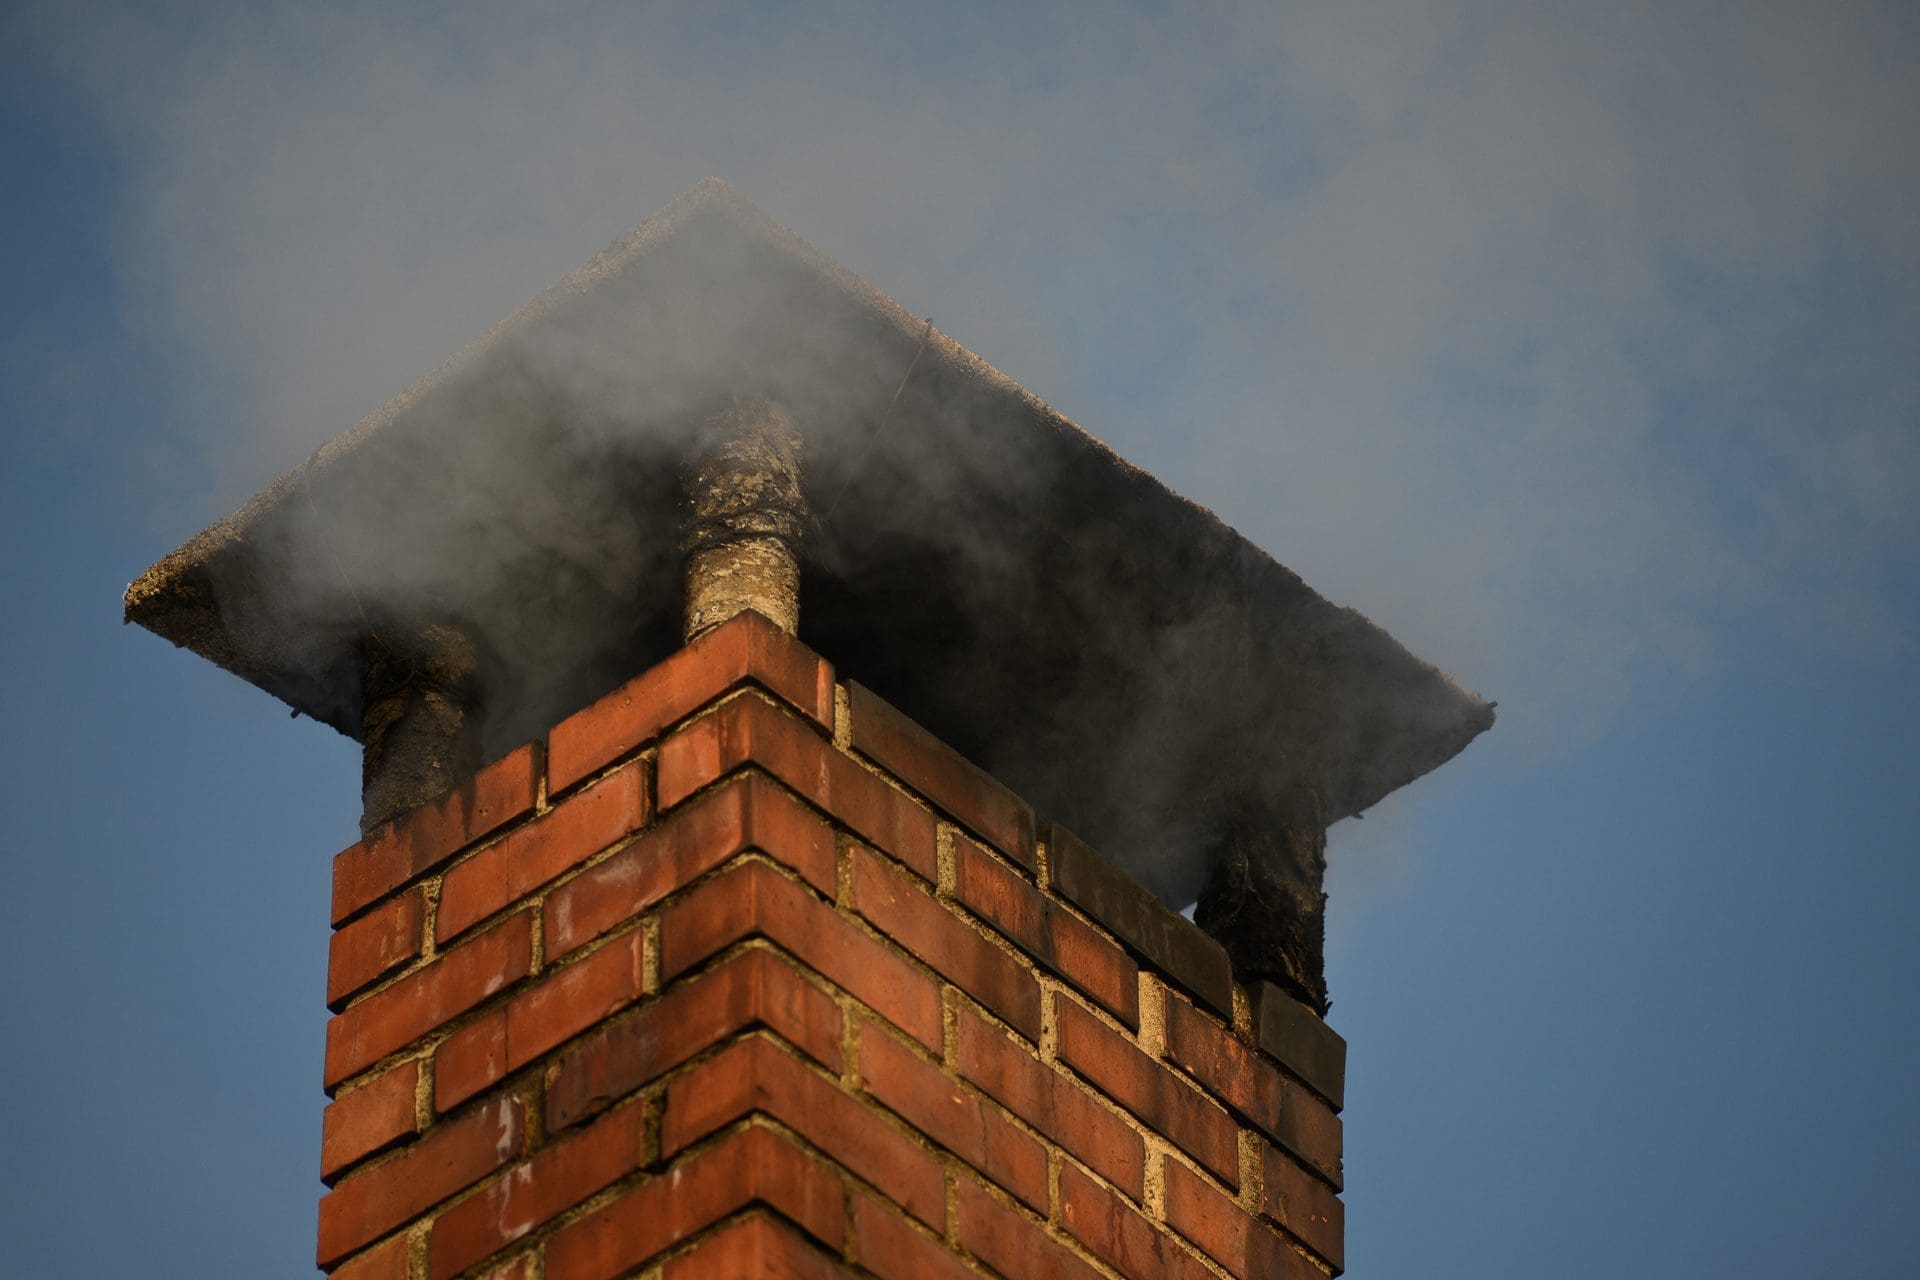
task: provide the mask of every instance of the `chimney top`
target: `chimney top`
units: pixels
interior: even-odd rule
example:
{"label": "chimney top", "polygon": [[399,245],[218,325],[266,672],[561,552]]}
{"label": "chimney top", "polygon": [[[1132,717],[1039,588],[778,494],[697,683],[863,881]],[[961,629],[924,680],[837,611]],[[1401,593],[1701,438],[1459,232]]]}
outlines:
{"label": "chimney top", "polygon": [[485,756],[498,755],[678,647],[682,628],[680,468],[700,423],[725,396],[769,397],[799,424],[810,524],[801,543],[800,638],[1082,835],[1171,904],[1193,901],[1206,868],[1187,853],[1218,837],[1229,796],[1315,789],[1326,822],[1358,812],[1449,758],[1492,723],[1492,710],[1354,611],[1333,605],[1206,510],[1180,498],[951,339],[801,241],[723,183],[710,179],[686,194],[251,500],[146,571],[126,591],[126,617],[273,693],[298,711],[361,738],[365,638],[430,624],[463,627],[478,647]]}

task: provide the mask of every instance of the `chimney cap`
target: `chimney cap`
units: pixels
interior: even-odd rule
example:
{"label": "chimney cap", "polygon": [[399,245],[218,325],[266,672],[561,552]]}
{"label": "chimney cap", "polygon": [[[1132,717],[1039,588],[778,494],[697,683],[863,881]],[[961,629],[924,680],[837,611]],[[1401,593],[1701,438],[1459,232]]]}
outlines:
{"label": "chimney cap", "polygon": [[1492,710],[1359,614],[1331,603],[1207,511],[1176,495],[950,338],[795,237],[724,183],[706,180],[253,498],[147,570],[126,591],[126,616],[354,738],[360,736],[359,640],[425,618],[465,622],[487,655],[488,752],[506,750],[679,644],[678,465],[691,426],[719,395],[750,393],[779,398],[803,426],[810,505],[801,596],[801,638],[1085,837],[1171,903],[1193,900],[1201,872],[1179,847],[1206,840],[1221,804],[1250,789],[1283,794],[1311,776],[1328,821],[1356,813],[1448,759],[1493,722]]}

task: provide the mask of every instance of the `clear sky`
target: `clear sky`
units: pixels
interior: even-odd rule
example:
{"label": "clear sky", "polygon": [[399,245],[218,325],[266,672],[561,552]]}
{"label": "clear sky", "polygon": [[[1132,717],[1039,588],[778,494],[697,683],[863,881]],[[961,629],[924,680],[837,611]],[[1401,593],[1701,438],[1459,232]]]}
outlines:
{"label": "clear sky", "polygon": [[308,1275],[317,1181],[328,859],[356,832],[357,751],[237,680],[117,620],[126,581],[699,178],[722,175],[779,218],[1500,707],[1500,725],[1458,760],[1332,836],[1331,1021],[1351,1042],[1347,1146],[1350,1273],[1363,1277],[1913,1276],[1920,1169],[1920,801],[1916,801],[1920,590],[1920,11],[1907,4],[1343,4],[1251,6],[569,5],[116,6],[68,2],[0,10],[0,527],[6,610],[0,756],[15,799],[0,841],[0,1209],[8,1270],[41,1277]]}

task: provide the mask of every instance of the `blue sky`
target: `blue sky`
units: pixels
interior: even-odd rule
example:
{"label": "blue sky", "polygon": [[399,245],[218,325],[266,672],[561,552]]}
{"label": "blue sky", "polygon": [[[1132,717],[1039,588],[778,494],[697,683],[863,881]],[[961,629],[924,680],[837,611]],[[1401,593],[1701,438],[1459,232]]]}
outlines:
{"label": "blue sky", "polygon": [[1914,660],[1920,621],[1920,158],[1919,26],[1904,6],[1343,4],[1320,6],[730,9],[481,3],[444,8],[15,6],[1,13],[0,521],[7,541],[3,763],[19,798],[2,844],[0,1216],[23,1274],[305,1275],[317,1185],[327,861],[355,832],[357,761],[352,745],[118,619],[120,590],[136,573],[702,176],[723,175],[791,226],[1502,707],[1500,726],[1451,765],[1332,835],[1331,1022],[1352,1042],[1347,1164],[1350,1273],[1363,1276],[1908,1275],[1920,1155]]}

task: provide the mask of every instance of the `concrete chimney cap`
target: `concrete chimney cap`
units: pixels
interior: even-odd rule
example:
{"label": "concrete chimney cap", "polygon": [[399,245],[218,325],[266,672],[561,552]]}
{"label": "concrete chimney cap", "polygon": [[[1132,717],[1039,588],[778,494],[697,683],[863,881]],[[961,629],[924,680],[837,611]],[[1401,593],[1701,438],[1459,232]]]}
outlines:
{"label": "concrete chimney cap", "polygon": [[953,340],[795,237],[724,183],[709,179],[620,240],[255,497],[146,571],[126,591],[126,617],[256,684],[308,716],[360,736],[362,639],[428,619],[468,627],[481,651],[488,754],[507,750],[679,645],[679,467],[693,429],[719,399],[742,393],[776,398],[802,427],[810,525],[801,548],[800,638],[1090,841],[1172,903],[1192,900],[1199,873],[1178,847],[1206,840],[1225,806],[1249,794],[1293,795],[1309,780],[1327,821],[1358,812],[1454,755],[1492,722],[1492,710],[1354,611],[1335,606],[1207,511],[1173,493]]}

